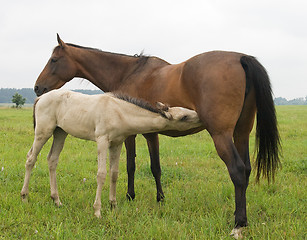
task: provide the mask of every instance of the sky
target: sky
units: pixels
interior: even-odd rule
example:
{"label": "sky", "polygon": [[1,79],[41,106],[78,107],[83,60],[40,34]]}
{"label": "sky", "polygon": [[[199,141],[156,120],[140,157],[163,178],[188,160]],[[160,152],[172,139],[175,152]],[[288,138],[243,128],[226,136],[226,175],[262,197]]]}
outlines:
{"label": "sky", "polygon": [[[290,1],[282,0],[199,0],[181,1],[161,0],[149,1],[135,0],[123,1],[115,0],[59,1],[31,0],[25,1],[15,0],[1,2],[0,17],[0,88],[32,88],[37,78],[51,55],[53,49],[57,44],[56,33],[58,33],[64,42],[77,44],[82,46],[98,48],[105,51],[133,55],[144,51],[144,54],[159,57],[173,64],[180,63],[200,53],[215,50],[235,51],[255,56],[264,65],[268,72],[271,80],[274,96],[290,99],[307,96],[307,0],[294,0]],[[97,88],[86,80],[74,79],[64,86],[69,89],[95,89]]]}

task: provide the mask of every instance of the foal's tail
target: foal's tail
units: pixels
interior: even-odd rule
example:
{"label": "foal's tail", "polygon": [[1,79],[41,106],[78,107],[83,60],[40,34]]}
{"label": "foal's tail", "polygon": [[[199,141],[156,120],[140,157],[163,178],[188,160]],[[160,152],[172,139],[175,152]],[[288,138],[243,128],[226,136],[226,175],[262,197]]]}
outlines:
{"label": "foal's tail", "polygon": [[39,98],[40,97],[36,98],[33,106],[33,121],[34,131],[36,126],[36,122],[35,111],[36,105],[39,99]]}
{"label": "foal's tail", "polygon": [[257,170],[256,181],[258,182],[261,175],[267,178],[269,183],[271,179],[274,180],[275,172],[281,165],[279,157],[281,148],[280,143],[280,138],[277,125],[276,113],[272,95],[270,80],[265,68],[257,61],[257,59],[251,56],[242,56],[240,60],[246,74],[247,87],[250,83],[254,86],[256,98],[257,114],[256,139],[256,153],[257,155],[255,164]]}

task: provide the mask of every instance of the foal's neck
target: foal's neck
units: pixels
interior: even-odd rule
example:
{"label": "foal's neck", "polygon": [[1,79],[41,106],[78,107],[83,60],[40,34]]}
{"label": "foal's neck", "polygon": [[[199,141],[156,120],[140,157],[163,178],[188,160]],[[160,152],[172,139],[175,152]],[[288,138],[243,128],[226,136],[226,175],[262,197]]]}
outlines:
{"label": "foal's neck", "polygon": [[162,130],[163,130],[167,127],[169,120],[164,117],[158,113],[154,113],[147,110],[141,109],[138,106],[135,110],[131,109],[127,110],[127,112],[125,116],[129,123],[128,125],[130,129],[129,128],[131,134],[136,134],[145,133],[156,132]]}

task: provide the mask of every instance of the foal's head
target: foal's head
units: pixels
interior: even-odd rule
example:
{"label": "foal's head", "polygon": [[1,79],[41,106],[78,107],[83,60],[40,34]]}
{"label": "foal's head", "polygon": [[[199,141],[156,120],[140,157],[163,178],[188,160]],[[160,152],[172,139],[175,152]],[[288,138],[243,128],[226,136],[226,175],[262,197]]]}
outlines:
{"label": "foal's head", "polygon": [[158,109],[162,111],[164,116],[169,120],[169,124],[168,125],[174,130],[184,131],[195,127],[200,127],[202,124],[198,116],[197,112],[194,111],[186,108],[178,107],[169,107],[165,105],[162,103],[158,102],[156,105]]}
{"label": "foal's head", "polygon": [[36,81],[34,89],[37,96],[39,96],[48,91],[62,87],[65,83],[69,81],[77,75],[77,69],[75,61],[71,58],[70,53],[71,48],[60,39],[59,35],[57,35],[57,40],[59,45],[55,48],[51,56],[43,70]]}

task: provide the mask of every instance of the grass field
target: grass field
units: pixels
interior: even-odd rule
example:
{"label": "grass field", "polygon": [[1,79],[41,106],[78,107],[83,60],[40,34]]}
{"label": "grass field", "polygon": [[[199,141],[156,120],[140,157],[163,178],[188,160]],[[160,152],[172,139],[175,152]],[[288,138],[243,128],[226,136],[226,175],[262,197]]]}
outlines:
{"label": "grass field", "polygon": [[[33,139],[32,110],[1,108],[0,113],[0,239],[230,239],[229,235],[234,223],[234,191],[225,166],[217,155],[210,137],[206,131],[182,138],[160,137],[160,151],[162,171],[162,183],[167,200],[162,204],[157,204],[155,184],[150,169],[149,158],[145,139],[141,136],[137,137],[136,199],[128,203],[125,198],[127,182],[125,150],[122,150],[117,192],[117,208],[111,212],[108,203],[109,180],[102,190],[102,219],[95,219],[92,206],[95,198],[97,165],[96,160],[96,143],[68,137],[57,170],[59,193],[64,207],[56,208],[50,197],[48,168],[46,158],[51,145],[51,139],[45,146],[39,156],[30,181],[29,203],[22,203],[20,196],[25,170],[26,155],[32,144]],[[282,170],[278,172],[275,183],[270,185],[263,181],[257,186],[253,173],[247,193],[247,210],[249,225],[244,231],[245,239],[307,239],[307,229],[307,106],[278,106],[277,111],[283,148]],[[250,147],[253,152],[254,133],[252,134]]]}

